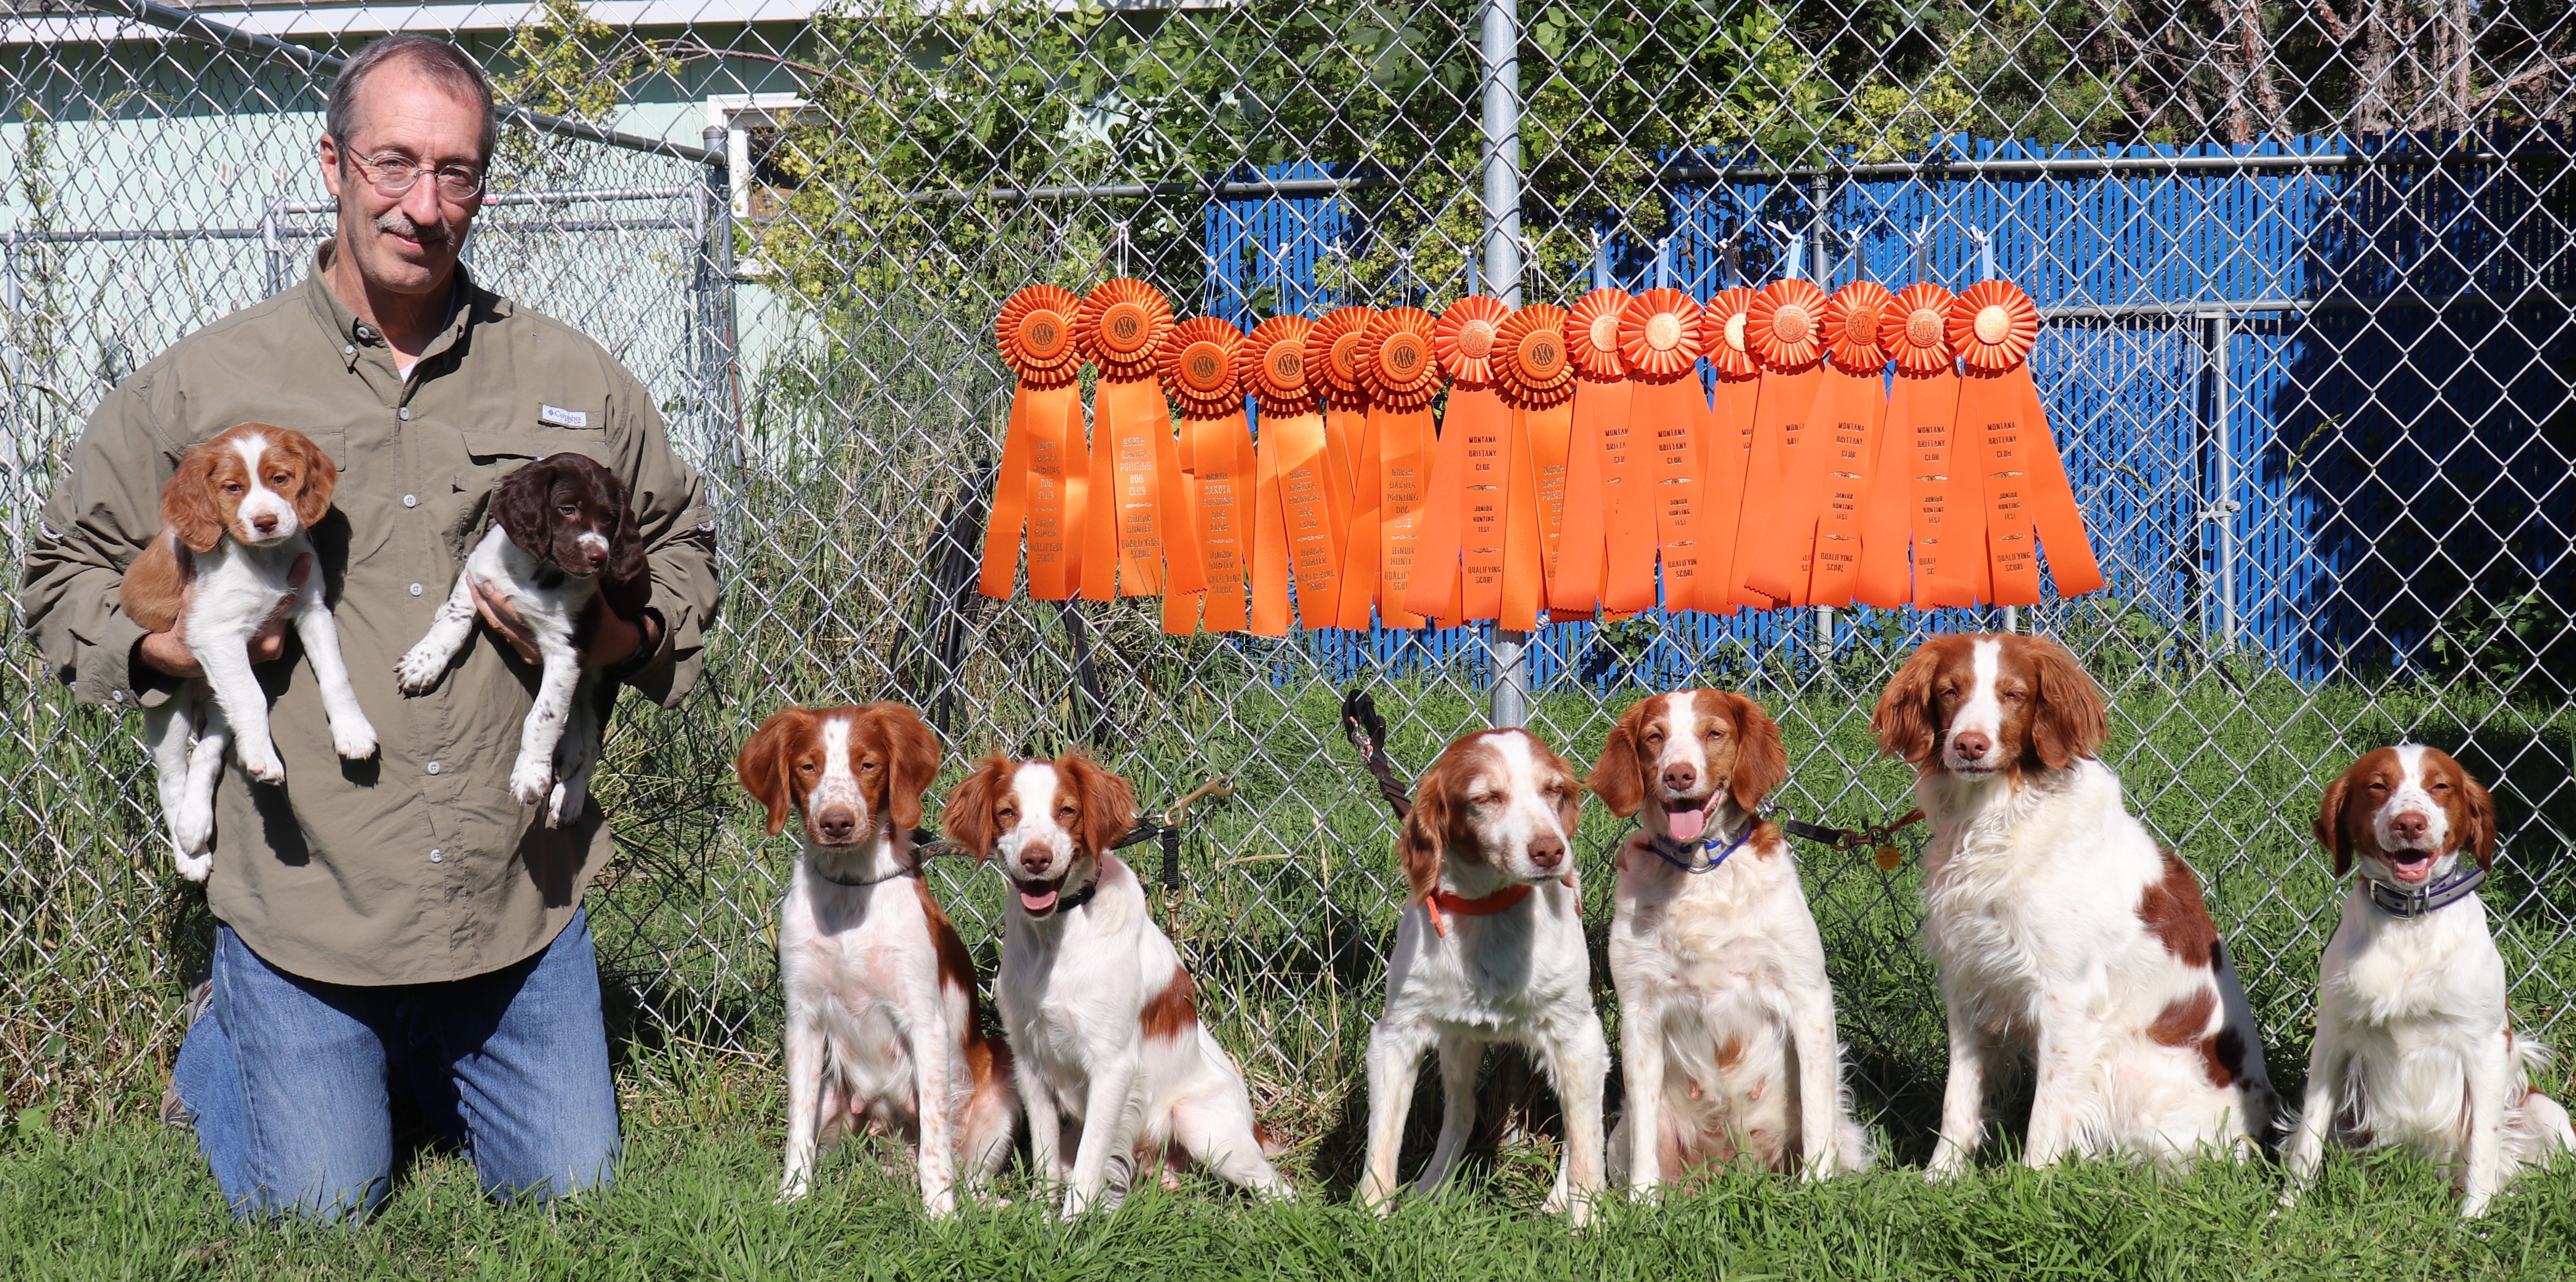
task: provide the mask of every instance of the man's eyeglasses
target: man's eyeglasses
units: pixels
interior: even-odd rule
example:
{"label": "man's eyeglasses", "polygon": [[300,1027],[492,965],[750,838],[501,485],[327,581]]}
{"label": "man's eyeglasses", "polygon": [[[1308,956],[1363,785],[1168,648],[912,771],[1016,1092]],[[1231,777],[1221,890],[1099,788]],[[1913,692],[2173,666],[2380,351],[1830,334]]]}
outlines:
{"label": "man's eyeglasses", "polygon": [[424,165],[398,153],[387,153],[376,157],[351,156],[376,192],[387,197],[399,197],[409,192],[424,174],[432,176],[438,194],[445,199],[458,202],[470,201],[483,194],[487,175],[477,168],[455,164],[440,166]]}

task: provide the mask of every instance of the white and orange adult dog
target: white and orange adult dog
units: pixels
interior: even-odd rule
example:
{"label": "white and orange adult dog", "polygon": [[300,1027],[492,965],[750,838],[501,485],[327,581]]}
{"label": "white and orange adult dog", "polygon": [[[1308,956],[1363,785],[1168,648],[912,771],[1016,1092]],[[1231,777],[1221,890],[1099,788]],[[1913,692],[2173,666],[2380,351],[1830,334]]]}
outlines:
{"label": "white and orange adult dog", "polygon": [[1439,1140],[1415,1187],[1422,1193],[1437,1189],[1457,1167],[1474,1121],[1476,1080],[1487,1043],[1513,1042],[1529,1050],[1556,1090],[1565,1124],[1563,1154],[1547,1206],[1585,1224],[1604,1173],[1603,1096],[1609,1054],[1593,1001],[1571,844],[1579,819],[1581,787],[1569,764],[1523,729],[1471,733],[1453,742],[1419,781],[1398,844],[1412,900],[1399,919],[1385,1010],[1372,1029],[1366,1054],[1369,1112],[1362,1198],[1383,1213],[1396,1188],[1399,1152],[1422,1054],[1437,1043],[1445,1101]]}
{"label": "white and orange adult dog", "polygon": [[121,611],[149,632],[180,630],[204,674],[146,713],[146,735],[156,766],[160,799],[182,877],[202,882],[211,870],[214,797],[228,743],[250,777],[264,783],[281,783],[286,772],[271,735],[267,699],[249,659],[249,643],[291,596],[292,623],[314,675],[338,757],[363,761],[377,751],[377,734],[359,705],[340,651],[335,621],[318,565],[299,592],[293,580],[295,564],[315,552],[308,533],[330,512],[338,467],[308,436],[289,429],[254,423],[235,426],[188,450],[161,493],[162,528],[126,570],[120,590]]}
{"label": "white and orange adult dog", "polygon": [[788,1134],[780,1200],[806,1196],[818,1151],[861,1121],[873,1132],[899,1136],[915,1148],[923,1206],[936,1217],[953,1211],[957,1184],[973,1192],[1008,1160],[1019,1114],[1008,1050],[981,1033],[972,958],[921,874],[911,834],[922,818],[921,797],[940,764],[938,742],[909,707],[881,703],[851,707],[782,709],[762,724],[737,756],[738,781],[766,808],[768,833],[781,832],[792,809],[800,818],[800,857],[780,911],[779,958],[787,1009]]}
{"label": "white and orange adult dog", "polygon": [[980,857],[995,858],[1013,886],[994,998],[1011,1044],[1038,1176],[1065,1186],[1062,1210],[1068,1217],[1121,1198],[1140,1170],[1194,1166],[1268,1196],[1286,1200],[1292,1191],[1271,1165],[1241,1072],[1197,1016],[1194,985],[1171,942],[1151,920],[1142,882],[1111,849],[1138,821],[1130,784],[1078,753],[1051,761],[986,760],[950,794],[942,819],[948,838]]}
{"label": "white and orange adult dog", "polygon": [[1759,818],[1760,803],[1786,778],[1786,755],[1776,726],[1759,704],[1738,694],[1700,688],[1655,696],[1632,705],[1613,728],[1587,784],[1618,817],[1639,816],[1641,829],[1622,846],[1607,956],[1620,1003],[1627,1109],[1608,1141],[1610,1170],[1640,1194],[1699,1165],[1738,1163],[1815,1178],[1870,1166],[1873,1154],[1867,1134],[1848,1116],[1825,951],[1787,842],[1778,827]]}
{"label": "white and orange adult dog", "polygon": [[1938,967],[1948,1017],[1950,1064],[1931,1176],[1959,1174],[1982,1139],[1987,1078],[2009,1058],[2028,1053],[2037,1069],[2024,1158],[2038,1168],[2072,1155],[2130,1154],[2179,1163],[2207,1150],[2246,1155],[2269,1130],[2276,1107],[2255,1022],[2191,870],[2126,811],[2119,781],[2096,756],[2109,731],[2103,697],[2072,655],[2054,640],[2012,635],[1939,636],[1921,646],[1881,695],[1871,723],[1882,749],[1916,766],[1916,795],[1933,829],[1924,853],[1924,944]]}
{"label": "white and orange adult dog", "polygon": [[2361,758],[2324,792],[2313,832],[2334,857],[2337,877],[2359,867],[2322,962],[2321,987],[2305,1105],[2286,1152],[2291,1203],[2314,1173],[2329,1133],[2349,1144],[2405,1146],[2448,1168],[2463,1195],[2462,1215],[2480,1216],[2496,1192],[2526,1167],[2545,1165],[2576,1145],[2567,1110],[2531,1085],[2530,1074],[2550,1060],[2546,1048],[2510,1028],[2506,966],[2492,939],[2477,888],[2492,865],[2497,837],[2492,798],[2458,762],[2437,748],[2411,744],[2374,750]]}

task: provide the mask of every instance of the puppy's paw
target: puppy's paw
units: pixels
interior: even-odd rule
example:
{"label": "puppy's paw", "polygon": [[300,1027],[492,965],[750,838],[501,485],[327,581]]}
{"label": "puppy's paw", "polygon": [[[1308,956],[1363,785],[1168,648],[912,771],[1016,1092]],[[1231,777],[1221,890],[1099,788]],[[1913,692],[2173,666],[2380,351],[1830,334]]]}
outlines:
{"label": "puppy's paw", "polygon": [[340,758],[353,761],[365,760],[374,756],[378,748],[378,737],[372,725],[363,715],[353,714],[345,722],[334,720],[331,725],[335,751]]}
{"label": "puppy's paw", "polygon": [[264,737],[238,739],[236,749],[238,758],[245,771],[259,782],[271,784],[282,783],[286,776],[283,764],[272,743]]}
{"label": "puppy's paw", "polygon": [[438,685],[446,669],[446,658],[427,645],[414,646],[395,666],[398,687],[406,696],[416,696],[428,693]]}
{"label": "puppy's paw", "polygon": [[808,1195],[810,1190],[809,1181],[801,1177],[791,1177],[784,1181],[775,1199],[778,1205],[788,1205],[803,1201]]}
{"label": "puppy's paw", "polygon": [[547,801],[544,819],[546,827],[559,829],[576,825],[587,805],[587,790],[575,787],[567,780],[554,784]]}
{"label": "puppy's paw", "polygon": [[[191,800],[183,803],[170,818],[171,835],[178,854],[183,861],[192,856],[202,856],[210,850],[214,818],[210,801]],[[197,880],[204,876],[201,871],[190,879]]]}
{"label": "puppy's paw", "polygon": [[176,853],[174,857],[177,869],[182,877],[191,882],[204,882],[210,874],[212,856],[210,852],[196,854]]}
{"label": "puppy's paw", "polygon": [[554,781],[551,769],[545,761],[522,758],[514,767],[510,781],[511,793],[517,801],[524,805],[537,804],[547,799]]}

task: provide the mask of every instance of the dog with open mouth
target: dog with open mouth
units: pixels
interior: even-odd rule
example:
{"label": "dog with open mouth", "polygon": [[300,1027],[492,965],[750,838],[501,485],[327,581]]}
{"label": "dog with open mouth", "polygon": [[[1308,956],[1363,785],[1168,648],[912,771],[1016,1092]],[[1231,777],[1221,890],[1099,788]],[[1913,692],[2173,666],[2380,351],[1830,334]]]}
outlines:
{"label": "dog with open mouth", "polygon": [[943,830],[959,847],[998,864],[1012,885],[995,1000],[1011,1044],[1038,1177],[1064,1186],[1063,1214],[1071,1216],[1120,1200],[1140,1171],[1196,1167],[1265,1196],[1285,1200],[1292,1192],[1269,1161],[1273,1151],[1255,1118],[1243,1075],[1196,1014],[1195,986],[1171,942],[1152,920],[1143,883],[1112,848],[1138,821],[1130,783],[1077,752],[1048,762],[988,758],[948,797]]}
{"label": "dog with open mouth", "polygon": [[2293,1202],[2313,1176],[2328,1137],[2359,1147],[2400,1145],[2446,1168],[2462,1194],[2461,1214],[2478,1217],[2495,1194],[2524,1169],[2556,1161],[2576,1144],[2566,1108],[2533,1087],[2531,1077],[2551,1059],[2546,1048],[2510,1025],[2506,963],[2493,940],[2478,888],[2493,865],[2498,837],[2492,797],[2458,761],[2436,747],[2403,743],[2366,753],[2323,792],[2315,837],[2333,856],[2336,877],[2360,871],[2344,898],[2338,927],[2324,952],[2307,1099],[2284,1156],[2291,1180],[2282,1200]]}
{"label": "dog with open mouth", "polygon": [[1737,1163],[1814,1178],[1868,1167],[1874,1158],[1868,1135],[1849,1116],[1823,944],[1783,832],[1759,815],[1761,803],[1786,777],[1786,754],[1776,726],[1761,704],[1736,693],[1699,689],[1656,695],[1632,705],[1613,729],[1587,782],[1615,816],[1638,816],[1641,828],[1622,846],[1607,957],[1620,1003],[1627,1106],[1608,1143],[1610,1172],[1640,1195],[1696,1167]]}

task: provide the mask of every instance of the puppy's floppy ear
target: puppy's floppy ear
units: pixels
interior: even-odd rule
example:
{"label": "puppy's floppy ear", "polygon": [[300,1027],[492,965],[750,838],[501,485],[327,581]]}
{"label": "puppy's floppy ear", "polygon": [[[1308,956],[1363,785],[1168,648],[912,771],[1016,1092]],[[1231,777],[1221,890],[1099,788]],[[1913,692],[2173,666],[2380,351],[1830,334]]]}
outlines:
{"label": "puppy's floppy ear", "polygon": [[1400,828],[1398,843],[1399,863],[1408,881],[1410,903],[1428,899],[1437,889],[1443,848],[1458,815],[1456,792],[1457,759],[1454,749],[1437,760],[1416,782],[1413,807]]}
{"label": "puppy's floppy ear", "polygon": [[2061,770],[2078,759],[2096,757],[2108,736],[2107,709],[2099,689],[2072,653],[2052,637],[2025,638],[2025,653],[2034,674],[2033,709],[2029,724],[2032,747],[2045,766]]}
{"label": "puppy's floppy ear", "polygon": [[810,722],[810,713],[792,704],[776,712],[761,725],[739,751],[736,763],[738,780],[747,793],[767,807],[766,833],[772,837],[782,832],[794,800],[790,756],[798,737]]}
{"label": "puppy's floppy ear", "polygon": [[1075,835],[1093,858],[1105,855],[1136,826],[1138,814],[1130,783],[1077,751],[1058,758],[1057,767],[1072,777],[1082,808],[1082,831]]}
{"label": "puppy's floppy ear", "polygon": [[2352,862],[2353,846],[2346,821],[2345,810],[2350,794],[2350,770],[2338,776],[2324,791],[2312,831],[2318,843],[2333,855],[2333,874],[2339,879],[2349,871]]}
{"label": "puppy's floppy ear", "polygon": [[2462,782],[2467,815],[2465,843],[2473,852],[2481,870],[2491,870],[2498,839],[2494,805],[2491,793],[2462,767],[2458,772]]}
{"label": "puppy's floppy ear", "polygon": [[494,522],[520,551],[540,561],[553,560],[552,539],[548,536],[552,518],[550,497],[559,466],[550,458],[524,464],[496,483],[489,508]]}
{"label": "puppy's floppy ear", "polygon": [[1725,696],[1736,727],[1736,759],[1728,787],[1737,807],[1749,815],[1757,813],[1760,803],[1786,780],[1785,748],[1777,726],[1762,705],[1742,695],[1730,693]]}
{"label": "puppy's floppy ear", "polygon": [[270,428],[271,439],[298,456],[303,473],[301,488],[291,499],[299,522],[308,530],[322,521],[330,511],[337,480],[337,464],[314,441],[303,433],[286,429]]}
{"label": "puppy's floppy ear", "polygon": [[[1639,741],[1643,722],[1651,713],[1656,696],[1632,704],[1613,727],[1584,785],[1602,800],[1611,814],[1623,819],[1634,815],[1643,801],[1645,764],[1640,760]],[[1423,790],[1417,786],[1417,806]]]}
{"label": "puppy's floppy ear", "polygon": [[200,553],[211,552],[225,535],[225,520],[215,500],[213,473],[217,455],[210,442],[190,448],[163,489],[160,507],[162,522],[190,551]]}
{"label": "puppy's floppy ear", "polygon": [[860,711],[860,723],[868,737],[867,749],[880,754],[884,763],[886,795],[883,801],[896,826],[906,830],[919,827],[922,821],[921,797],[938,772],[941,751],[935,736],[911,708],[895,703],[876,703]]}
{"label": "puppy's floppy ear", "polygon": [[1930,759],[1937,747],[1938,713],[1933,703],[1935,678],[1950,649],[1951,639],[1935,637],[1918,648],[1883,691],[1872,713],[1870,727],[1882,752],[1919,766]]}
{"label": "puppy's floppy ear", "polygon": [[942,811],[942,831],[948,840],[977,857],[979,862],[990,859],[997,836],[992,821],[992,808],[996,794],[1010,783],[1014,763],[998,754],[983,759],[969,776],[950,792]]}

